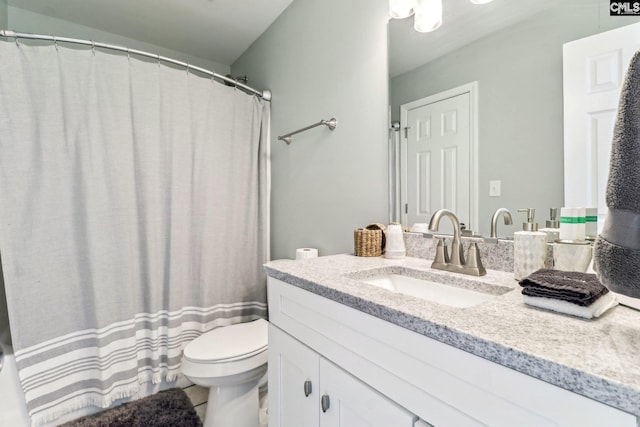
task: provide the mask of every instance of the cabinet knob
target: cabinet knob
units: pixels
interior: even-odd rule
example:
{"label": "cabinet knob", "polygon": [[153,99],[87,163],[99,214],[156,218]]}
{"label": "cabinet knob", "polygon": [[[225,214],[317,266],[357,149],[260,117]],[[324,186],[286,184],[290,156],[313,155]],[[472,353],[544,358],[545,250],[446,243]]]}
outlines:
{"label": "cabinet knob", "polygon": [[330,400],[329,395],[323,395],[321,398],[321,407],[323,412],[325,412],[329,409],[330,405]]}
{"label": "cabinet knob", "polygon": [[306,380],[304,383],[304,387],[303,385],[305,397],[308,397],[312,392],[312,383],[310,380]]}

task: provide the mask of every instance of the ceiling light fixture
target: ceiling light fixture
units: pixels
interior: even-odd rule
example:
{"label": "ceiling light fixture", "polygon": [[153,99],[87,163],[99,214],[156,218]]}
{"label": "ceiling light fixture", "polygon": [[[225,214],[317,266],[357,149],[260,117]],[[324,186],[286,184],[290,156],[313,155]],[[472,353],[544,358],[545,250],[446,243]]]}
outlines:
{"label": "ceiling light fixture", "polygon": [[[392,18],[397,19],[403,19],[414,15],[414,29],[419,32],[430,32],[435,30],[442,25],[443,7],[442,0],[389,0],[389,13]],[[493,0],[469,0],[474,4],[485,4]]]}
{"label": "ceiling light fixture", "polygon": [[397,19],[403,19],[408,17],[414,14],[414,8],[415,0],[389,0],[389,13],[392,18]]}
{"label": "ceiling light fixture", "polygon": [[441,26],[442,22],[442,0],[416,0],[415,14],[414,19],[414,29],[419,32],[430,32],[435,30]]}

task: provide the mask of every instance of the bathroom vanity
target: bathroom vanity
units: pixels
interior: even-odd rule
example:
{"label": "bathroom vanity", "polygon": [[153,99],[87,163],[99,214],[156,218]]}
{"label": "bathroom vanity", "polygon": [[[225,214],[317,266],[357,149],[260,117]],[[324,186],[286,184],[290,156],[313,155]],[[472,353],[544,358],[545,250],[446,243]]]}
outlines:
{"label": "bathroom vanity", "polygon": [[[472,278],[430,269],[430,261],[410,257],[397,261],[341,255],[298,261],[274,261],[267,264],[270,321],[269,340],[269,409],[271,426],[350,426],[469,426],[636,426],[640,407],[640,314],[620,305],[597,320],[588,321],[528,307],[523,304],[518,286],[511,273],[490,270],[483,278]],[[488,294],[488,298],[456,306],[457,302],[436,303],[428,296],[395,292],[366,282],[390,274],[412,276]]]}

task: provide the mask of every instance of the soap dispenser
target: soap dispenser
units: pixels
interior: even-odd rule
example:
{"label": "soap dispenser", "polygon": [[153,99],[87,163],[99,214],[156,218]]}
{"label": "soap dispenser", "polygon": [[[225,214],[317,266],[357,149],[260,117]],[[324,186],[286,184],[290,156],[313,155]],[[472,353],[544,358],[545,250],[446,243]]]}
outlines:
{"label": "soap dispenser", "polygon": [[526,208],[522,209],[518,209],[518,212],[527,212],[527,222],[523,223],[523,230],[514,233],[514,276],[516,280],[520,280],[539,269],[544,268],[547,255],[547,233],[538,230],[538,226],[534,219],[535,213],[535,209],[531,208]]}
{"label": "soap dispenser", "polygon": [[550,208],[550,219],[546,221],[546,224],[545,228],[538,230],[547,233],[547,242],[551,243],[554,242],[560,238],[560,222],[557,218],[558,208]]}

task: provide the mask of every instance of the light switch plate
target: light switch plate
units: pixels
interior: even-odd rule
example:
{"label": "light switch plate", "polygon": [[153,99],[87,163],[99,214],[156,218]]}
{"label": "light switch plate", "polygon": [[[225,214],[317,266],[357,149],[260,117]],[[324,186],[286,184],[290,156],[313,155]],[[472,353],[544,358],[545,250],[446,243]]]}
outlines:
{"label": "light switch plate", "polygon": [[493,180],[489,181],[489,196],[492,197],[499,197],[501,194],[501,181],[499,180]]}

